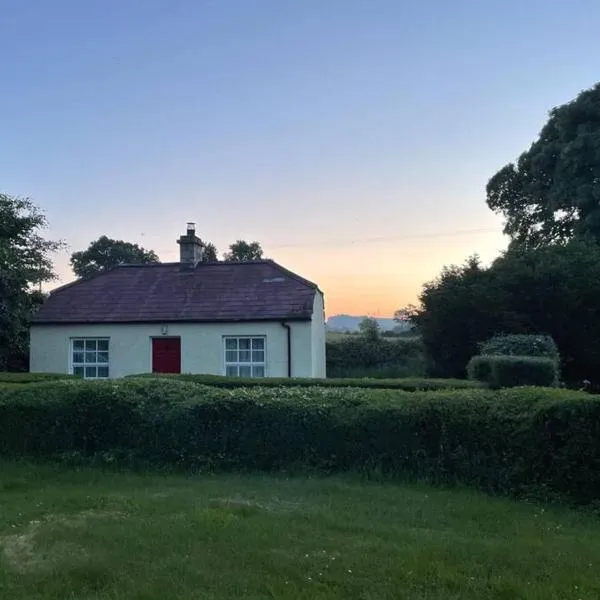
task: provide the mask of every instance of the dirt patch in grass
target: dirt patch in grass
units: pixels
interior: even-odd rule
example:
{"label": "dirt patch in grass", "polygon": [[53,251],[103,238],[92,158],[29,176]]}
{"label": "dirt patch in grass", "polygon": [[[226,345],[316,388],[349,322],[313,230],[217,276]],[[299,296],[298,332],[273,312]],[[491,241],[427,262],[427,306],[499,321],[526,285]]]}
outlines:
{"label": "dirt patch in grass", "polygon": [[122,518],[125,513],[93,510],[88,510],[69,515],[48,515],[42,520],[31,521],[22,532],[4,536],[0,536],[0,549],[7,563],[11,568],[20,573],[26,573],[48,571],[60,566],[82,564],[88,559],[88,555],[84,547],[70,542],[59,541],[44,548],[38,543],[38,539],[48,528],[56,526],[68,528],[81,528],[87,526],[89,519]]}

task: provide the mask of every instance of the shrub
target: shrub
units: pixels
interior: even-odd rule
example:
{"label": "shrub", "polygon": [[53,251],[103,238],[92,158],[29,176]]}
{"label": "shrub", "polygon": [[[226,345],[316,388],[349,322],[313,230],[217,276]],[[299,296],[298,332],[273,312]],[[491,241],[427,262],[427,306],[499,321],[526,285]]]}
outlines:
{"label": "shrub", "polygon": [[545,386],[552,387],[558,384],[557,365],[553,359],[541,357],[523,356],[499,356],[494,358],[492,365],[492,387],[503,388],[521,386]]}
{"label": "shrub", "polygon": [[467,368],[470,379],[486,383],[495,388],[504,388],[522,386],[545,386],[552,387],[557,385],[558,381],[557,363],[553,359],[540,357],[522,356],[477,356],[472,358]]}
{"label": "shrub", "polygon": [[423,345],[419,337],[390,339],[372,338],[361,335],[349,335],[327,342],[326,348],[327,373],[330,378],[371,376],[392,377],[424,376],[426,369]]}
{"label": "shrub", "polygon": [[544,357],[559,361],[559,354],[557,346],[551,336],[541,335],[510,334],[508,335],[496,335],[486,342],[481,344],[480,351],[482,355],[500,355],[521,356]]}
{"label": "shrub", "polygon": [[194,382],[199,384],[232,389],[236,388],[259,387],[263,388],[280,387],[322,387],[383,389],[413,391],[419,391],[445,389],[466,389],[478,387],[477,382],[464,380],[417,378],[401,378],[397,379],[361,378],[320,379],[310,378],[244,378],[213,375],[187,374],[170,375],[166,374],[141,374],[127,376],[127,378],[166,378]]}
{"label": "shrub", "polygon": [[524,388],[495,391],[479,389],[405,393],[400,391],[329,387],[220,389],[175,379],[156,378],[98,382],[64,381],[0,388],[0,453],[12,457],[44,457],[135,466],[170,467],[193,469],[219,468],[265,470],[308,469],[326,473],[351,470],[391,477],[415,477],[437,482],[459,481],[493,492],[534,495],[539,498],[569,497],[578,502],[590,502],[600,497],[600,401],[588,394],[548,388]]}
{"label": "shrub", "polygon": [[467,372],[469,380],[482,382],[488,384],[492,384],[492,364],[493,358],[489,356],[474,356],[469,362],[467,366]]}
{"label": "shrub", "polygon": [[18,372],[0,372],[0,383],[29,383],[70,379],[75,379],[75,376],[71,375],[55,373],[40,373]]}

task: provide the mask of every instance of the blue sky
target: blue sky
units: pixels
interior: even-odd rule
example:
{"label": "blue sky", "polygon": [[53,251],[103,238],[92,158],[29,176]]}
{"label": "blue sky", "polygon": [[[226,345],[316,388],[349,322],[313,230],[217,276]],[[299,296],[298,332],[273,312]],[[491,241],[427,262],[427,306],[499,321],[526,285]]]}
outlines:
{"label": "blue sky", "polygon": [[[436,275],[444,264],[461,261],[476,251],[487,261],[505,247],[500,221],[485,206],[485,184],[492,174],[530,145],[551,110],[597,82],[600,72],[600,3],[590,0],[423,1],[377,0],[2,0],[0,16],[0,192],[31,197],[48,215],[51,236],[66,240],[73,252],[103,234],[139,243],[157,251],[163,260],[177,260],[176,238],[189,220],[196,221],[199,234],[223,251],[237,238],[261,241],[266,254],[318,283],[326,293],[327,313],[386,314],[415,299],[422,283]],[[56,258],[61,282],[71,279],[67,252]]]}

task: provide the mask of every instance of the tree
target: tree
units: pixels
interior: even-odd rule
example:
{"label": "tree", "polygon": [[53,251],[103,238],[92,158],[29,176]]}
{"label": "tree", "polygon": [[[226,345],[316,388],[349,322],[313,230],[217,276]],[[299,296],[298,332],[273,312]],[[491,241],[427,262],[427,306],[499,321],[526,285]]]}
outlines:
{"label": "tree", "polygon": [[154,251],[145,249],[136,244],[112,239],[102,235],[98,240],[92,242],[85,251],[74,252],[71,256],[70,263],[76,276],[82,279],[88,279],[105,271],[123,264],[147,264],[158,263],[159,259]]}
{"label": "tree", "polygon": [[508,327],[512,329],[520,327],[518,322],[513,322],[505,313],[505,304],[502,292],[498,290],[490,273],[482,267],[477,256],[472,256],[461,266],[452,265],[444,268],[438,278],[425,284],[419,298],[421,306],[407,310],[408,316],[420,333],[430,361],[430,368],[433,375],[445,377],[464,377],[467,363],[472,356],[477,353],[478,343],[487,339],[495,333]]}
{"label": "tree", "polygon": [[376,341],[380,339],[381,335],[379,323],[378,324],[377,320],[371,317],[364,317],[360,322],[358,326],[360,334],[368,340],[371,341]]}
{"label": "tree", "polygon": [[40,232],[47,227],[47,221],[40,209],[27,199],[0,194],[0,370],[26,368],[28,345],[28,329],[31,315],[44,299],[44,295],[37,288],[42,284],[55,278],[51,255],[64,246],[62,242],[45,240]]}
{"label": "tree", "polygon": [[514,244],[529,247],[536,247],[550,243],[563,243],[575,236],[590,236],[600,241],[600,83],[579,94],[573,101],[553,109],[538,138],[529,149],[520,155],[516,164],[511,163],[505,166],[490,179],[487,185],[487,204],[494,212],[502,214],[506,218],[504,230],[512,239]]}
{"label": "tree", "polygon": [[218,256],[217,249],[215,245],[211,243],[203,243],[203,259],[202,257],[203,262],[218,262]]}
{"label": "tree", "polygon": [[496,334],[513,333],[546,334],[554,339],[561,354],[563,374],[567,381],[598,380],[600,369],[600,245],[593,241],[575,239],[563,245],[556,244],[532,249],[515,246],[496,259],[490,267],[484,269],[474,257],[460,267],[446,267],[436,280],[425,285],[420,296],[420,304],[414,318],[432,363],[433,373],[439,376],[463,377],[468,359],[479,351],[479,345]]}
{"label": "tree", "polygon": [[263,257],[263,251],[259,242],[247,242],[243,240],[238,240],[229,246],[229,252],[224,254],[224,260],[227,262],[236,262],[261,260]]}

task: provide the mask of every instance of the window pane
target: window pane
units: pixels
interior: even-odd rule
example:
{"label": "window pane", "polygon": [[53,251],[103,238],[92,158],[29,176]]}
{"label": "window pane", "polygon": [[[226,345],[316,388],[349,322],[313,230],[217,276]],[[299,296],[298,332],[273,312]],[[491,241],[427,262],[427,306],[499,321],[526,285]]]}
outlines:
{"label": "window pane", "polygon": [[239,373],[240,377],[251,377],[252,373],[252,368],[249,366],[240,366],[239,369]]}
{"label": "window pane", "polygon": [[109,347],[109,341],[107,340],[98,340],[97,345],[98,350],[104,351],[108,351]]}
{"label": "window pane", "polygon": [[95,351],[86,351],[85,354],[85,362],[89,364],[89,363],[93,363],[92,364],[97,362],[97,355]]}
{"label": "window pane", "polygon": [[248,350],[240,350],[239,353],[239,362],[250,362],[251,358],[251,352]]}
{"label": "window pane", "polygon": [[108,363],[108,352],[100,352],[100,350],[97,354],[97,362],[100,363]]}
{"label": "window pane", "polygon": [[72,362],[75,363],[83,363],[84,361],[84,352],[74,352],[73,354],[73,358]]}
{"label": "window pane", "polygon": [[237,339],[235,338],[226,338],[225,343],[225,348],[229,350],[236,350],[237,348]]}
{"label": "window pane", "polygon": [[253,338],[252,341],[252,349],[257,350],[264,350],[264,338]]}
{"label": "window pane", "polygon": [[96,340],[86,340],[85,342],[85,346],[86,350],[96,350],[96,346],[97,342]]}
{"label": "window pane", "polygon": [[240,338],[239,341],[239,348],[245,350],[249,350],[250,348],[250,342],[251,342],[250,338]]}
{"label": "window pane", "polygon": [[85,377],[88,378],[95,378],[96,376],[96,367],[86,367],[85,370]]}
{"label": "window pane", "polygon": [[237,351],[235,350],[226,350],[226,362],[229,363],[236,363],[237,361]]}
{"label": "window pane", "polygon": [[100,377],[108,377],[109,373],[109,369],[106,365],[106,367],[98,367],[97,372],[97,376]]}
{"label": "window pane", "polygon": [[238,370],[237,366],[227,366],[226,369],[226,375],[229,376],[237,376],[238,372]]}
{"label": "window pane", "polygon": [[264,377],[265,375],[265,371],[263,366],[253,366],[252,369],[252,376],[255,377]]}
{"label": "window pane", "polygon": [[82,367],[74,367],[73,372],[74,375],[79,377],[83,377],[84,373],[84,368]]}
{"label": "window pane", "polygon": [[83,350],[84,348],[84,341],[82,340],[73,340],[73,350]]}
{"label": "window pane", "polygon": [[252,353],[252,362],[255,363],[263,363],[264,361],[264,350],[253,350]]}

